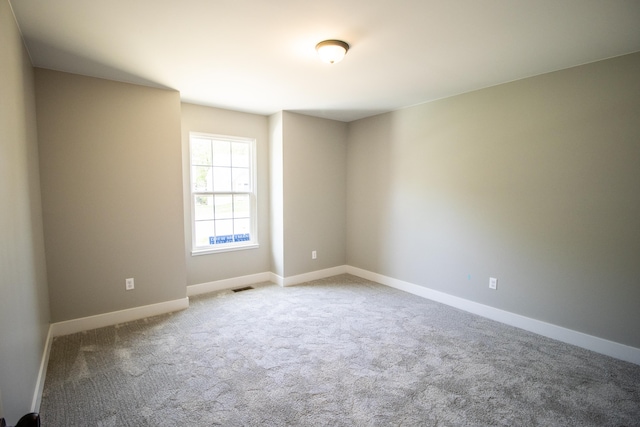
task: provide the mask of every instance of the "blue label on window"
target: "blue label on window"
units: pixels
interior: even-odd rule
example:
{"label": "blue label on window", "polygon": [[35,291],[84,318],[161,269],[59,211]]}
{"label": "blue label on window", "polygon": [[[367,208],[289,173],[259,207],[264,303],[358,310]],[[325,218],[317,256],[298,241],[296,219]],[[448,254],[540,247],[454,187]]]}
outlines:
{"label": "blue label on window", "polygon": [[221,236],[209,236],[209,244],[211,245],[218,244],[222,244],[236,242],[250,241],[250,233],[244,234],[229,235]]}
{"label": "blue label on window", "polygon": [[238,234],[234,235],[234,241],[236,242],[249,241],[250,239],[250,234],[248,233],[244,234]]}

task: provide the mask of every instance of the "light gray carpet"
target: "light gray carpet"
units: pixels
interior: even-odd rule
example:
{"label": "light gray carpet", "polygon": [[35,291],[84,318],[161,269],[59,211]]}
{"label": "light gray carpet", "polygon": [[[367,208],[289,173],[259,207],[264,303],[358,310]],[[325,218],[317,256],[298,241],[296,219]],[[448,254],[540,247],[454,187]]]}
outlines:
{"label": "light gray carpet", "polygon": [[640,426],[640,367],[516,329],[359,278],[345,275],[288,288],[266,285],[241,293],[224,292],[192,298],[189,310],[58,338],[53,342],[41,409],[43,426],[314,426]]}

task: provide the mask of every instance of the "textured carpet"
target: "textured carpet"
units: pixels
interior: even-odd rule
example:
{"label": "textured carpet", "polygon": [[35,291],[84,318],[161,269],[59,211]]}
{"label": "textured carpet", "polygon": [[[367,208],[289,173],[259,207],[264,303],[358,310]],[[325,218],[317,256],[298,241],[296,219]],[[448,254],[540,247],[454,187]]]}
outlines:
{"label": "textured carpet", "polygon": [[238,294],[228,291],[192,298],[189,310],[58,338],[53,342],[41,408],[42,426],[286,426],[490,426],[640,426],[640,367],[523,331],[349,275],[343,275],[285,289],[268,283]]}

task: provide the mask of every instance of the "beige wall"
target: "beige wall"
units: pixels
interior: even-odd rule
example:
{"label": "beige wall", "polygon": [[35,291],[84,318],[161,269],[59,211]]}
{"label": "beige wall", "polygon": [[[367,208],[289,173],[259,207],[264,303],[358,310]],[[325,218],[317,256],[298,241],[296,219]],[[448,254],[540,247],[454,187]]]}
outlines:
{"label": "beige wall", "polygon": [[[346,260],[345,239],[346,211],[346,155],[347,123],[312,117],[284,111],[282,124],[283,140],[283,186],[284,278],[323,269],[344,265]],[[313,250],[317,251],[317,260],[311,260],[311,254]]]}
{"label": "beige wall", "polygon": [[285,277],[284,266],[284,184],[283,179],[284,175],[283,140],[283,112],[279,112],[269,117],[269,153],[270,175],[270,217],[271,251],[270,271],[278,276]]}
{"label": "beige wall", "polygon": [[32,410],[32,401],[49,325],[49,310],[41,210],[33,71],[7,0],[0,0],[0,418],[4,416],[11,425],[18,421],[19,417]]}
{"label": "beige wall", "polygon": [[[180,101],[178,92],[144,87],[36,68],[35,72],[44,226],[52,320],[56,322],[182,298],[186,296],[186,274],[184,246],[180,128]],[[135,291],[125,291],[125,278],[135,278]]]}
{"label": "beige wall", "polygon": [[[640,53],[534,77],[350,123],[348,150],[347,262],[351,265],[560,326],[640,348],[640,261]],[[497,292],[487,288],[490,275],[499,279]]]}
{"label": "beige wall", "polygon": [[[347,124],[288,112],[281,112],[267,117],[184,103],[182,107],[182,126],[184,183],[185,241],[188,277],[187,284],[191,285],[270,271],[283,278],[343,265],[346,259],[345,243],[346,205],[346,150]],[[190,256],[191,234],[188,178],[188,135],[190,131],[256,138],[258,145],[259,249]],[[311,259],[311,250],[317,251],[318,257],[315,261]]]}
{"label": "beige wall", "polygon": [[[182,113],[183,172],[185,247],[185,253],[187,268],[187,284],[191,285],[265,272],[269,271],[270,263],[269,200],[269,169],[268,118],[263,116],[183,103]],[[258,232],[259,248],[193,256],[191,254],[191,223],[189,177],[189,132],[198,132],[252,138],[256,139],[258,218]]]}

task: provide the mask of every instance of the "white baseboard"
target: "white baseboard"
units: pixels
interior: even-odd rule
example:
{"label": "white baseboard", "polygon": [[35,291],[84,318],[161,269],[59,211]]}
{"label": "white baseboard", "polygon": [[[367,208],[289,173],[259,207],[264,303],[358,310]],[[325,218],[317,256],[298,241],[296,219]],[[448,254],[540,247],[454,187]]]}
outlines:
{"label": "white baseboard", "polygon": [[144,318],[186,309],[189,305],[189,299],[186,297],[180,299],[128,309],[97,315],[55,323],[51,324],[52,335],[55,337],[118,324]]}
{"label": "white baseboard", "polygon": [[284,278],[283,277],[276,274],[277,273],[270,272],[270,281],[282,287],[284,282]]}
{"label": "white baseboard", "polygon": [[31,412],[39,412],[42,399],[48,364],[52,342],[53,340],[52,325],[49,325],[48,331],[43,352],[35,389],[31,407]]}
{"label": "white baseboard", "polygon": [[187,296],[192,296],[196,295],[241,287],[268,281],[273,281],[272,273],[268,272],[260,273],[232,278],[187,286]]}
{"label": "white baseboard", "polygon": [[280,276],[273,274],[274,278],[274,282],[283,287],[291,286],[302,283],[326,278],[333,276],[347,273],[348,266],[344,265],[315,271],[294,276],[291,276],[284,278]]}
{"label": "white baseboard", "polygon": [[625,361],[640,365],[640,349],[590,335],[499,309],[417,285],[354,267],[348,265],[347,273],[438,302],[493,320],[529,331],[547,337]]}

